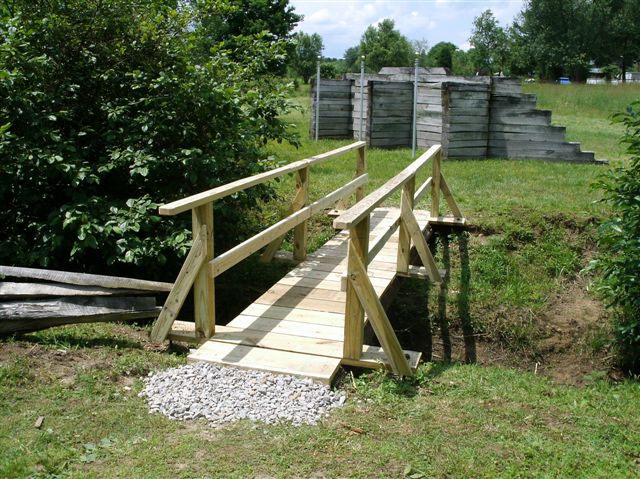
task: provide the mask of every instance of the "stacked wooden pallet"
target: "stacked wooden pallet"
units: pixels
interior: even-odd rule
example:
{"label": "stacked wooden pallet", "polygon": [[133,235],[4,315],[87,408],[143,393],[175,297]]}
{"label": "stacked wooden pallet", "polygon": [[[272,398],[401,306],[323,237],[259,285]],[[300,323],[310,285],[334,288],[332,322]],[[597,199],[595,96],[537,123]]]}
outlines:
{"label": "stacked wooden pallet", "polygon": [[160,309],[156,304],[155,295],[170,292],[172,284],[134,279],[27,268],[0,266],[0,335],[29,332],[65,324],[92,322],[131,320],[156,317]]}
{"label": "stacked wooden pallet", "polygon": [[413,92],[414,88],[412,82],[387,82],[369,81],[367,129],[366,133],[368,144],[373,147],[382,147],[386,148],[399,147],[405,147],[411,144],[412,132],[413,98]]}

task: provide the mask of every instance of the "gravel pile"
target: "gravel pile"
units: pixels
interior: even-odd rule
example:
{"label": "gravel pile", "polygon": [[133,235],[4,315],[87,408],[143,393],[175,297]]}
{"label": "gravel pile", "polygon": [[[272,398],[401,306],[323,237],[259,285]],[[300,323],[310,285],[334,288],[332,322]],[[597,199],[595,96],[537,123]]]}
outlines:
{"label": "gravel pile", "polygon": [[343,405],[346,398],[344,393],[333,391],[326,386],[309,380],[257,371],[218,366],[208,363],[195,363],[154,373],[143,379],[145,386],[139,397],[146,398],[151,413],[160,413],[174,420],[189,420],[203,418],[215,424],[222,424],[244,419],[272,424],[280,422],[289,422],[295,425],[308,424],[314,425],[332,409]]}

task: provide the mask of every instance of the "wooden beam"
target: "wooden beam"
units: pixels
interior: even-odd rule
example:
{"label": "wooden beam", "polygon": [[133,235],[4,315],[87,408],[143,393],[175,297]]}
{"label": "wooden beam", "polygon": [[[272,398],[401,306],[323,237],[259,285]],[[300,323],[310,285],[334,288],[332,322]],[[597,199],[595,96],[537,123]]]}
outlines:
{"label": "wooden beam", "polygon": [[321,199],[300,210],[275,224],[249,239],[231,249],[209,262],[209,274],[214,277],[220,274],[268,244],[297,225],[326,208],[349,192],[353,192],[360,186],[368,181],[368,175],[364,175],[355,179]]}
{"label": "wooden beam", "polygon": [[419,187],[414,196],[414,205],[417,205],[422,198],[426,193],[430,191],[432,182],[432,177],[430,177]]}
{"label": "wooden beam", "polygon": [[[293,208],[296,212],[309,204],[309,167],[296,171],[296,187],[300,195],[296,195],[297,199],[299,196],[299,202],[293,205]],[[305,220],[294,227],[293,257],[295,260],[302,261],[306,258],[307,250],[307,220]]]}
{"label": "wooden beam", "polygon": [[[347,282],[346,295],[344,330],[344,336],[343,357],[355,360],[360,359],[364,338],[364,309],[352,284]],[[353,227],[350,231],[348,246],[347,267],[347,274],[354,274],[358,271],[356,266],[361,263],[367,265],[368,247],[370,231],[370,217],[367,216]]]}
{"label": "wooden beam", "polygon": [[440,187],[441,179],[441,159],[442,155],[440,151],[436,155],[432,164],[432,168],[431,209],[431,216],[439,216]]}
{"label": "wooden beam", "polygon": [[132,320],[156,317],[160,309],[155,306],[155,297],[114,297],[110,296],[88,297],[79,297],[62,297],[47,299],[38,299],[0,302],[0,336],[5,335],[30,332],[67,324]]}
{"label": "wooden beam", "polygon": [[438,283],[442,282],[442,278],[440,274],[432,254],[416,220],[412,210],[405,204],[401,211],[402,220],[406,227],[413,241],[419,256],[429,274],[430,279],[434,282]]}
{"label": "wooden beam", "polygon": [[[366,174],[367,170],[366,153],[365,148],[361,148],[357,150],[356,176],[357,177]],[[356,190],[356,202],[361,201],[366,195],[365,187],[364,185]]]}
{"label": "wooden beam", "polygon": [[[258,261],[266,263],[272,261],[279,249],[285,239],[286,233],[277,238],[269,244],[267,246],[261,255]],[[308,205],[308,185],[306,189],[301,188],[297,188],[296,194],[292,203],[288,211],[287,217],[304,207]],[[297,174],[296,182],[297,186],[301,178]],[[299,261],[294,257],[294,261]],[[303,169],[302,172],[308,169]],[[307,176],[308,178],[308,171]]]}
{"label": "wooden beam", "polygon": [[391,225],[380,235],[376,238],[373,244],[369,249],[368,260],[369,265],[375,258],[379,252],[383,249],[387,242],[393,235],[400,224],[400,215],[398,214]]}
{"label": "wooden beam", "polygon": [[[399,230],[399,237],[397,253],[397,272],[407,273],[410,262],[411,236],[406,226],[406,222],[402,221],[401,220]],[[414,205],[415,185],[415,174],[404,186],[401,193],[401,211],[405,209],[413,210]]]}
{"label": "wooden beam", "polygon": [[291,163],[285,166],[242,179],[163,205],[158,210],[161,215],[175,215],[180,213],[217,200],[248,188],[285,175],[323,162],[335,157],[356,149],[360,149],[365,147],[365,142],[359,141],[310,158]]}
{"label": "wooden beam", "polygon": [[5,266],[0,266],[0,277],[25,278],[47,281],[85,286],[94,286],[106,288],[116,288],[135,289],[145,291],[150,291],[167,292],[171,291],[173,284],[169,283],[158,282],[127,278],[88,274],[51,270]]}
{"label": "wooden beam", "polygon": [[189,292],[202,265],[206,263],[206,226],[202,225],[200,232],[193,242],[192,247],[179,273],[173,288],[167,298],[161,312],[154,325],[150,335],[151,340],[155,342],[161,342],[166,338]]}
{"label": "wooden beam", "polygon": [[464,217],[458,206],[446,181],[443,175],[441,175],[440,180],[440,186],[446,201],[451,211],[456,218],[464,218]]}
{"label": "wooden beam", "polygon": [[415,175],[425,164],[429,160],[437,154],[440,150],[440,145],[434,145],[426,152],[401,172],[355,205],[342,215],[334,220],[334,228],[339,229],[343,229],[350,228],[360,222],[364,217],[369,215],[375,208],[392,195]]}
{"label": "wooden beam", "polygon": [[[209,276],[206,263],[203,263],[200,268],[195,278],[193,287],[194,295],[194,316],[196,327],[196,336],[206,338],[211,337],[215,331],[215,290],[214,279]],[[213,207],[213,203],[208,203],[192,210],[192,224],[193,238],[202,233],[202,226],[205,226],[204,257],[205,262],[211,261],[214,256],[213,231],[214,226]]]}
{"label": "wooden beam", "polygon": [[364,264],[357,255],[353,255],[352,262],[353,267],[349,272],[349,283],[353,288],[358,298],[360,303],[364,309],[384,352],[387,356],[394,372],[399,375],[404,376],[412,376],[412,371],[398,340],[381,303],[374,289],[369,280]]}
{"label": "wooden beam", "polygon": [[93,286],[86,286],[72,285],[60,283],[28,283],[6,282],[0,282],[0,299],[35,298],[70,296],[108,296],[139,295],[150,294],[146,291],[130,289],[119,289],[105,288]]}

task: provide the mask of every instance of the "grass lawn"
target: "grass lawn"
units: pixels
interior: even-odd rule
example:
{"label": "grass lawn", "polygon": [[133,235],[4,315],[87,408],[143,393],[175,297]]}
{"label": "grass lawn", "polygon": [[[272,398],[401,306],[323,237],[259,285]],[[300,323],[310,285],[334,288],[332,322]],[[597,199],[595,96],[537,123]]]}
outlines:
{"label": "grass lawn", "polygon": [[[401,381],[378,374],[345,375],[339,385],[350,393],[348,403],[317,427],[239,423],[219,430],[201,422],[177,422],[149,413],[139,396],[141,377],[151,371],[185,363],[186,349],[153,346],[147,340],[150,325],[92,324],[57,328],[0,342],[0,478],[119,477],[135,478],[268,477],[470,477],[635,477],[640,475],[640,383],[608,380],[606,315],[601,304],[586,291],[588,279],[578,274],[594,253],[594,230],[606,211],[593,202],[599,197],[589,185],[606,166],[519,161],[446,161],[442,170],[473,229],[438,243],[437,261],[451,263],[451,280],[444,295],[420,282],[406,282],[390,312],[402,343],[443,358],[448,340],[455,360],[466,358],[465,325],[472,326],[478,364],[431,362],[423,364],[414,380]],[[614,141],[620,130],[603,131],[612,107],[611,91],[597,87],[532,85],[526,88],[539,95],[539,106],[554,109],[554,120],[567,124],[571,138],[596,151],[598,158],[624,158]],[[316,199],[353,177],[355,157],[350,155],[311,169],[311,195]],[[301,148],[274,144],[267,147],[277,160],[287,163],[348,142],[307,140],[307,111],[289,114],[302,136]],[[370,192],[411,162],[410,150],[368,150]],[[291,178],[277,184],[283,200],[265,206],[265,221],[275,222],[293,192]],[[312,224],[313,246],[318,247],[331,233],[329,218],[316,218]],[[305,90],[293,100],[308,105]],[[39,416],[45,417],[41,428],[33,426]],[[615,97],[621,105],[629,99]]]}

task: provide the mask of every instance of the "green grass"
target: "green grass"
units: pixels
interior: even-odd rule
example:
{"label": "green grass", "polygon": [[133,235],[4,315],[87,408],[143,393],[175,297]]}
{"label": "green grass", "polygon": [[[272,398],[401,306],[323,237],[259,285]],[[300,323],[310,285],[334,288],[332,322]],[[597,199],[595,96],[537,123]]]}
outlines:
{"label": "green grass", "polygon": [[[106,343],[120,330],[112,325],[63,327],[65,343],[77,346],[61,354],[59,340],[46,333],[33,334],[26,340],[23,353],[4,355],[0,368],[0,414],[0,477],[164,478],[231,477],[561,477],[631,477],[639,473],[640,418],[636,409],[640,386],[630,381],[617,386],[595,381],[585,389],[555,385],[549,380],[521,371],[465,365],[422,365],[414,381],[391,380],[376,373],[343,383],[350,392],[349,404],[316,427],[269,426],[244,422],[217,431],[201,421],[180,423],[147,413],[143,400],[136,396],[142,384],[136,377],[150,370],[184,362],[183,355],[143,352],[142,345],[128,338],[126,347],[98,346],[85,343],[88,335]],[[112,367],[117,362],[138,368],[133,376]],[[42,429],[33,428],[37,416],[46,417]],[[37,345],[31,355],[25,352]]]}
{"label": "green grass", "polygon": [[624,111],[631,102],[640,100],[640,85],[636,84],[616,85],[590,85],[574,84],[570,85],[548,84],[532,84],[524,86],[523,91],[536,94],[538,99],[538,108],[551,110],[553,124],[567,126],[567,140],[572,141],[579,141],[582,145],[583,150],[596,151],[596,157],[600,159],[617,160],[626,158],[625,149],[618,144],[623,131],[620,125],[611,123],[611,116],[616,113]]}
{"label": "green grass", "polygon": [[[420,345],[416,337],[448,326],[457,335],[462,322],[472,323],[478,335],[521,353],[517,369],[434,363],[422,365],[414,381],[398,381],[376,373],[351,379],[347,374],[341,386],[349,391],[349,403],[317,427],[240,423],[218,430],[200,421],[183,423],[148,414],[144,401],[136,395],[141,389],[140,377],[153,370],[186,363],[186,349],[156,349],[145,340],[150,326],[94,324],[58,328],[0,342],[0,478],[47,478],[354,477],[567,477],[634,477],[640,475],[640,416],[637,412],[640,384],[630,381],[616,385],[599,380],[606,375],[598,369],[587,376],[585,387],[562,386],[533,373],[541,325],[551,297],[563,294],[565,286],[573,282],[593,251],[593,233],[599,219],[608,213],[593,203],[597,198],[589,183],[606,167],[532,161],[446,161],[442,170],[473,229],[468,235],[455,236],[437,247],[437,262],[452,264],[443,324],[436,303],[436,288],[413,281],[402,289],[390,313],[404,346]],[[575,123],[568,132],[585,145],[594,140],[599,157],[612,158],[615,128],[602,140],[596,139],[608,123],[609,110],[630,100],[626,97],[607,98],[613,94],[632,91],[534,85],[542,107],[554,108],[554,118],[564,115]],[[315,200],[352,178],[356,155],[348,155],[311,169],[311,195]],[[269,152],[282,162],[294,161],[348,143],[344,141],[309,141],[306,111],[288,114],[303,138],[300,149],[270,143]],[[370,192],[411,162],[409,150],[368,150]],[[219,288],[226,309],[232,310],[257,291],[260,278],[278,274],[262,268],[235,272],[234,279],[252,290],[243,297],[235,288]],[[277,183],[282,200],[265,206],[265,223],[275,222],[293,193],[291,177]],[[331,234],[330,219],[318,217],[312,224],[312,247],[318,247]],[[308,103],[305,89],[293,100],[304,106]],[[35,429],[34,421],[44,415],[44,427]],[[427,300],[431,327],[425,332]],[[607,342],[599,336],[600,347]]]}

